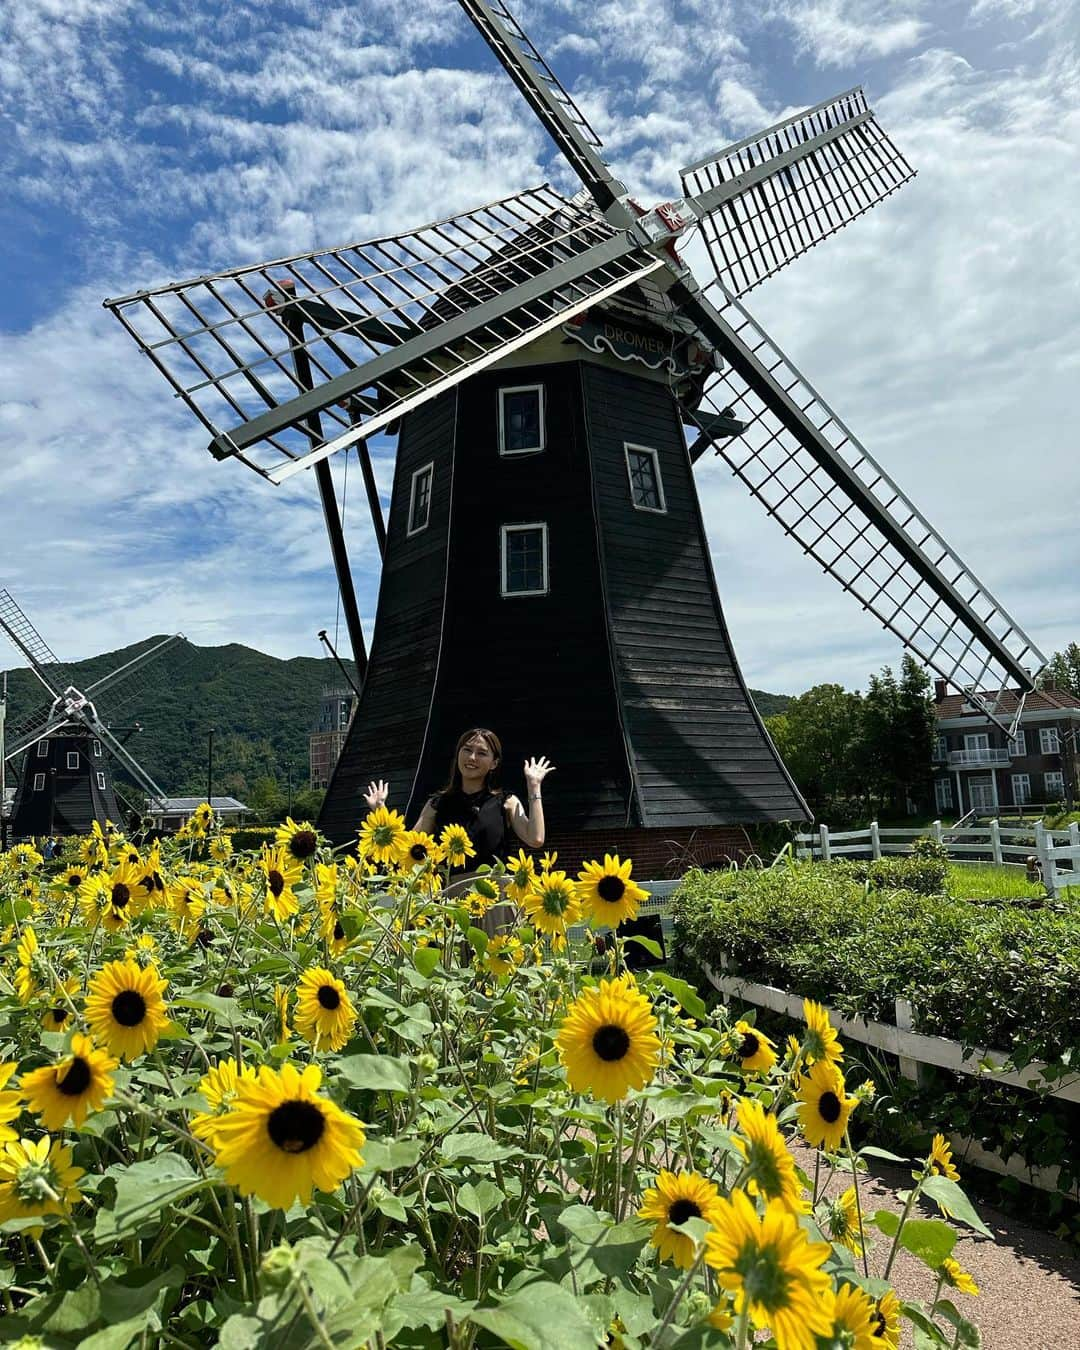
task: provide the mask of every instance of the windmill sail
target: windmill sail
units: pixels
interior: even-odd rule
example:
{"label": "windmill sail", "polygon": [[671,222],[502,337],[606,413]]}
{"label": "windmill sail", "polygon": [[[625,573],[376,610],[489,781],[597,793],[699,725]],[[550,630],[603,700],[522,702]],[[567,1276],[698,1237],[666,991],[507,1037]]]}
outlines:
{"label": "windmill sail", "polygon": [[[390,424],[400,416],[630,283],[662,268],[664,263],[603,220],[590,205],[566,199],[546,185],[401,235],[303,255],[180,283],[106,302],[181,397],[213,434],[210,450],[219,458],[235,456],[275,483]],[[296,352],[306,355],[313,388],[297,369]]]}
{"label": "windmill sail", "polygon": [[[730,362],[707,390],[701,410],[687,413],[687,419],[706,430],[709,417],[729,407],[746,426],[740,437],[717,442],[717,452],[787,533],[911,651],[955,688],[1034,687],[1031,672],[1045,663],[1041,653],[908,498],[734,298],[720,310],[688,290],[682,298],[707,337]],[[1000,725],[1006,726],[989,706],[983,709]]]}
{"label": "windmill sail", "polygon": [[740,297],[818,243],[864,213],[914,177],[914,171],[869,111],[863,91],[856,87],[681,170],[682,187],[699,222],[717,276],[728,292]]}

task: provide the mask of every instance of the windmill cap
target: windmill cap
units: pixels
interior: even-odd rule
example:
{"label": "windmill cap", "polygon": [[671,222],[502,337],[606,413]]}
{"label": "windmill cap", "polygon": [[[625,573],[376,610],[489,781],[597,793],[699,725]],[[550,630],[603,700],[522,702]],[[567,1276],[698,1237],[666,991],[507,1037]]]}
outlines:
{"label": "windmill cap", "polygon": [[295,298],[296,286],[295,280],[291,278],[285,278],[274,282],[272,288],[265,292],[263,298],[263,304],[265,308],[270,309],[276,308],[283,299],[290,300]]}

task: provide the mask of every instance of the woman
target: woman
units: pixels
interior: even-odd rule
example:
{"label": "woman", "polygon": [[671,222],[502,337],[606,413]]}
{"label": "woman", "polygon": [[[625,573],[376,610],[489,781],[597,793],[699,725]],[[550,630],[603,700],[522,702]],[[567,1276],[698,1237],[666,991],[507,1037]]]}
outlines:
{"label": "woman", "polygon": [[[456,892],[474,875],[477,868],[505,858],[516,838],[533,850],[544,846],[545,824],[541,792],[542,781],[555,767],[543,756],[526,760],[523,770],[527,789],[528,809],[516,795],[503,793],[498,781],[503,749],[497,735],[487,728],[472,728],[459,736],[447,784],[428,800],[412,828],[436,836],[450,823],[464,826],[477,853],[469,862],[470,871],[457,874],[451,887]],[[370,783],[363,798],[371,809],[385,804],[390,786],[382,780]],[[513,915],[495,915],[494,910],[509,911],[511,906],[499,905],[491,912],[491,926],[510,921]]]}

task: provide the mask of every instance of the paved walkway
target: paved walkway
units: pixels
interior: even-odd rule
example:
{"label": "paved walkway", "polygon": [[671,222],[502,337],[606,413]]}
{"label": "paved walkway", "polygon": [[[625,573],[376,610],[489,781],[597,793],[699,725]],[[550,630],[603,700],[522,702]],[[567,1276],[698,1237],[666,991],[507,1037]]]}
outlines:
{"label": "paved walkway", "polygon": [[[975,1206],[996,1241],[973,1234],[962,1226],[953,1256],[972,1274],[981,1291],[977,1297],[951,1291],[952,1302],[981,1329],[984,1350],[1080,1350],[1080,1260],[1064,1243],[1052,1236],[977,1200]],[[859,1181],[863,1208],[901,1210],[895,1193],[911,1185],[910,1172],[869,1158],[872,1170]],[[929,1301],[937,1283],[928,1269],[904,1251],[893,1266],[893,1278],[901,1296]],[[888,1251],[888,1241],[878,1234],[870,1252],[871,1274],[879,1274]],[[798,1150],[800,1164],[813,1176],[813,1154]],[[851,1178],[846,1174],[833,1180],[829,1193],[844,1189]],[[920,1208],[921,1217],[939,1217],[936,1206],[929,1202]],[[910,1325],[905,1323],[907,1334],[901,1345],[911,1346]]]}

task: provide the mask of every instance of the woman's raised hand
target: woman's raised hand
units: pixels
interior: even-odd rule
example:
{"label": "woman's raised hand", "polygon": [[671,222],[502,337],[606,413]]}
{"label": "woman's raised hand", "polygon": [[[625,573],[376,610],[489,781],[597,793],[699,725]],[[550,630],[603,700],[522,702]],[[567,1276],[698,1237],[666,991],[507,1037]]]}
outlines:
{"label": "woman's raised hand", "polygon": [[380,806],[385,805],[389,791],[389,784],[382,779],[377,782],[370,782],[366,791],[363,795],[366,804],[373,810]]}
{"label": "woman's raised hand", "polygon": [[524,774],[527,784],[539,786],[546,775],[554,771],[556,767],[545,757],[527,759],[524,765]]}

